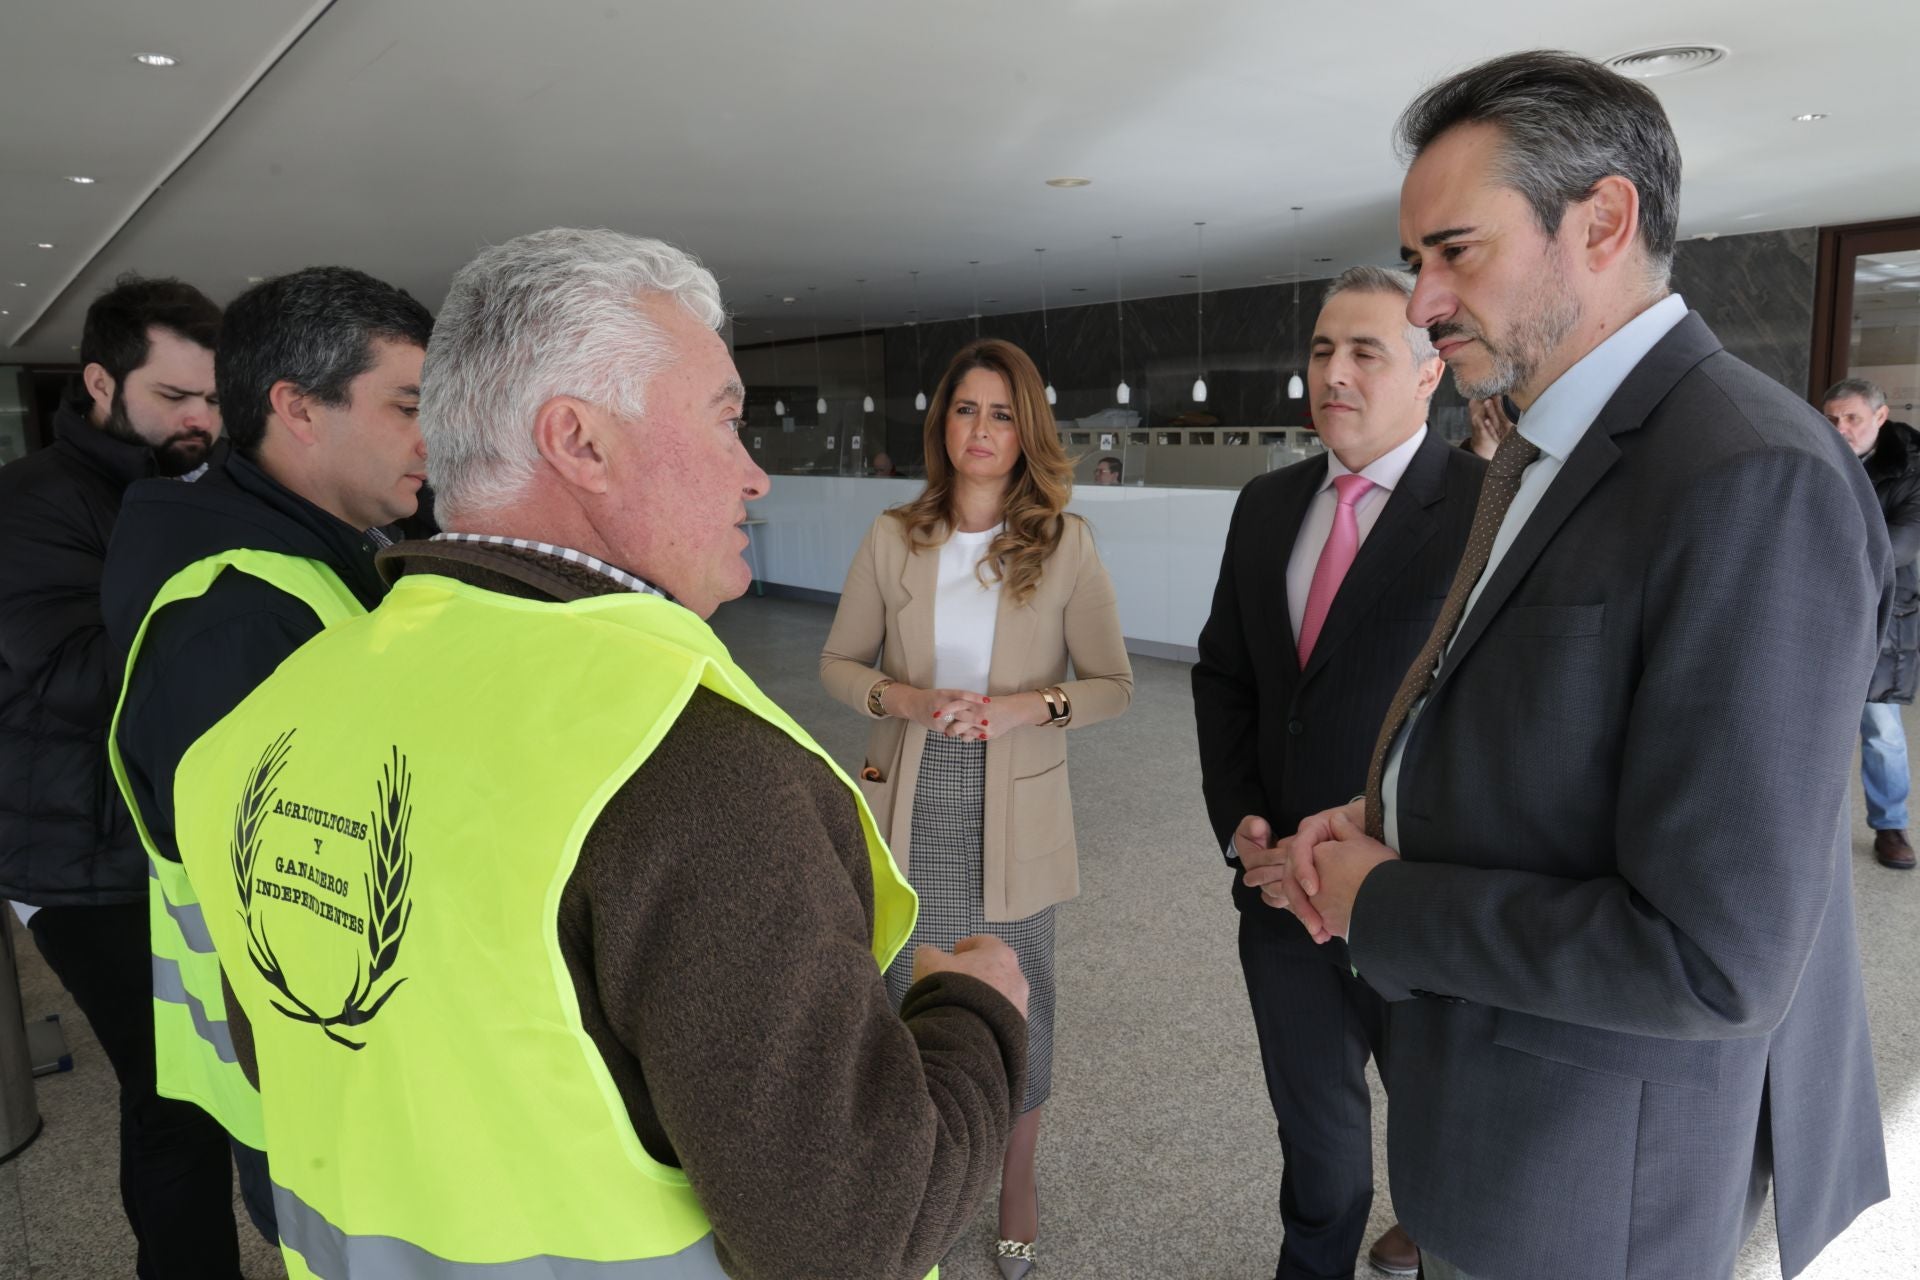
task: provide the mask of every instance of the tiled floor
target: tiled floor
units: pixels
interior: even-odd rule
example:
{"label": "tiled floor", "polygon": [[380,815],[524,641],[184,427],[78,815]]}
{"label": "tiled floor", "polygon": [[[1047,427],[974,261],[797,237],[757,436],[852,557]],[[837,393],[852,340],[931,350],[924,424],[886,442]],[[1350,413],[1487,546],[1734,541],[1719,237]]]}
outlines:
{"label": "tiled floor", "polygon": [[[1139,657],[1135,701],[1128,716],[1072,737],[1073,780],[1084,894],[1059,915],[1059,1002],[1054,1092],[1041,1142],[1042,1263],[1035,1280],[1051,1277],[1261,1279],[1272,1274],[1277,1248],[1278,1156],[1234,946],[1232,913],[1201,805],[1186,665]],[[131,1246],[115,1197],[112,1079],[80,1021],[21,936],[28,1013],[62,1009],[78,1063],[76,1071],[40,1081],[48,1134],[20,1160],[0,1168],[0,1280],[84,1280],[131,1275]],[[1856,829],[1856,895],[1896,1195],[1868,1213],[1804,1274],[1814,1280],[1908,1280],[1918,1216],[1904,1194],[1920,1173],[1920,1006],[1904,988],[1909,960],[1920,973],[1920,875],[1896,875],[1872,863],[1863,816]],[[832,612],[821,605],[749,598],[723,608],[715,624],[748,670],[843,762],[858,763],[865,723],[825,697],[816,679],[816,660]],[[987,1254],[993,1234],[992,1214],[983,1214],[942,1268],[945,1280],[998,1280]],[[1765,1222],[1742,1259],[1740,1280],[1779,1274]],[[278,1262],[257,1248],[249,1255],[249,1277],[279,1276]],[[1374,1229],[1392,1220],[1383,1171]]]}

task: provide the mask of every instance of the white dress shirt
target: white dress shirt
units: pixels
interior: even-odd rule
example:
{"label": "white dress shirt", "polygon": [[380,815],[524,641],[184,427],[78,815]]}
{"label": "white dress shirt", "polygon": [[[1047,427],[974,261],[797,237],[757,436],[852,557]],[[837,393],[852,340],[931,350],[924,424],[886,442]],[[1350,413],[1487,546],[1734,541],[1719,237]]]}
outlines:
{"label": "white dress shirt", "polygon": [[[1516,430],[1540,449],[1540,456],[1523,471],[1520,485],[1495,537],[1487,564],[1468,599],[1461,625],[1477,604],[1482,591],[1572,453],[1619,387],[1651,350],[1687,315],[1687,307],[1679,294],[1671,294],[1635,317],[1555,380],[1522,415]],[[1382,779],[1385,844],[1398,851],[1397,794],[1403,752],[1410,731],[1424,705],[1424,699],[1413,707],[1390,751]]]}
{"label": "white dress shirt", "polygon": [[996,578],[983,585],[976,570],[1002,526],[976,533],[953,532],[940,548],[934,614],[934,687],[987,694],[1002,582]]}
{"label": "white dress shirt", "polygon": [[[1289,616],[1294,639],[1298,643],[1303,617],[1318,562],[1332,529],[1338,503],[1333,480],[1351,472],[1331,451],[1326,453],[1327,473],[1307,508],[1291,552],[1286,577]],[[1400,483],[1409,465],[1428,434],[1424,423],[1408,439],[1357,472],[1374,484],[1354,505],[1360,546],[1364,543],[1395,487]]]}

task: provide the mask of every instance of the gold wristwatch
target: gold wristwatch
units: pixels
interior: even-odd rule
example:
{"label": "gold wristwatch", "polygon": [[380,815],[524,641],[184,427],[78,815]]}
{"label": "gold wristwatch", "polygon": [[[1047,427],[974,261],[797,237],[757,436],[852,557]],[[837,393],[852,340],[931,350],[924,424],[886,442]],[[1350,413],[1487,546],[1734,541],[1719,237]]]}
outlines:
{"label": "gold wristwatch", "polygon": [[883,699],[885,690],[897,682],[891,678],[882,678],[871,687],[867,696],[867,709],[876,718],[887,718],[887,713],[884,708]]}

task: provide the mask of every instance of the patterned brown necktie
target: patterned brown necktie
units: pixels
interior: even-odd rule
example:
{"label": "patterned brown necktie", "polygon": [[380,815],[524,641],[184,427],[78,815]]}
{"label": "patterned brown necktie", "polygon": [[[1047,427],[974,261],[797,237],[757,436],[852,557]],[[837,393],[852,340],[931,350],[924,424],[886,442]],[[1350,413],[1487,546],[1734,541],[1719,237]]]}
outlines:
{"label": "patterned brown necktie", "polygon": [[1436,678],[1439,663],[1465,612],[1466,605],[1487,564],[1502,521],[1516,495],[1525,468],[1540,456],[1540,449],[1515,430],[1499,444],[1485,474],[1465,551],[1436,624],[1393,698],[1372,756],[1366,787],[1366,829],[1373,839],[1384,840],[1384,806],[1382,784],[1388,756],[1413,707],[1425,696]]}

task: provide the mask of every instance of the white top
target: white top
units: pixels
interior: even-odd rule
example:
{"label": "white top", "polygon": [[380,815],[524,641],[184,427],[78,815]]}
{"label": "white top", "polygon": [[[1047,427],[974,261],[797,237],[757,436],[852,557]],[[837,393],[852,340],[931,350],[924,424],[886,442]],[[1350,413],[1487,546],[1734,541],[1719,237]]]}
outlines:
{"label": "white top", "polygon": [[[1555,380],[1523,414],[1515,430],[1540,449],[1540,456],[1523,471],[1520,485],[1496,535],[1487,564],[1471,594],[1461,620],[1470,615],[1486,585],[1567,460],[1619,387],[1657,344],[1687,316],[1687,307],[1679,294],[1671,294],[1635,317]],[[1398,850],[1397,797],[1401,760],[1409,732],[1425,703],[1413,707],[1389,754],[1383,776],[1384,832],[1386,845]]]}
{"label": "white top", "polygon": [[[1286,581],[1290,622],[1297,643],[1314,573],[1331,531],[1338,503],[1333,479],[1351,472],[1331,451],[1326,452],[1327,473],[1305,513],[1288,562]],[[1354,505],[1359,540],[1363,544],[1428,433],[1424,423],[1407,440],[1363,468],[1358,474],[1373,482],[1373,486]]]}
{"label": "white top", "polygon": [[977,533],[954,532],[940,548],[934,620],[934,687],[987,694],[1001,586],[997,578],[984,586],[975,571],[993,539],[1001,533],[1003,525]]}

